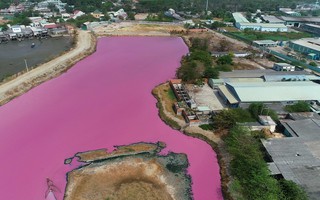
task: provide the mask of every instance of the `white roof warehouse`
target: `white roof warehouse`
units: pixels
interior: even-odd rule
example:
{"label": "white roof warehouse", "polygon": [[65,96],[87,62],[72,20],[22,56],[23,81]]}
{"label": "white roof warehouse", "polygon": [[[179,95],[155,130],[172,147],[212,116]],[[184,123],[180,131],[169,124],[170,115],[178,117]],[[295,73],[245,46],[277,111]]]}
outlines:
{"label": "white roof warehouse", "polygon": [[239,105],[242,103],[265,102],[263,103],[280,102],[286,104],[299,101],[309,101],[320,100],[320,85],[310,81],[292,81],[288,82],[268,82],[232,83],[226,83],[226,85],[219,86],[219,93],[224,99],[227,103],[235,105],[235,104]]}

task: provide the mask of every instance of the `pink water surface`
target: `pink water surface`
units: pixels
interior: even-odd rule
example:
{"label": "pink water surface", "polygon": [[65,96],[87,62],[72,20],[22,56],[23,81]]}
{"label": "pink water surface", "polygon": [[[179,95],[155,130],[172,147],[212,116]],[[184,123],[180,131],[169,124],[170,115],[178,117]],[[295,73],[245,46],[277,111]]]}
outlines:
{"label": "pink water surface", "polygon": [[158,111],[156,107],[156,100],[151,94],[151,90],[157,85],[173,77],[182,55],[186,54],[188,50],[181,38],[161,37],[116,37],[99,39],[96,53],[81,61],[66,73],[33,89],[0,108],[0,199],[7,200],[43,200],[47,189],[46,178],[50,178],[61,191],[54,194],[62,200],[66,182],[66,172],[76,168],[75,164],[69,165],[64,165],[64,159],[71,157],[78,152],[104,148],[112,149],[113,145],[122,145],[139,142],[153,142],[162,141],[167,144],[166,150],[178,153],[186,153],[190,163],[189,172],[192,177],[194,198],[198,200],[207,200],[222,199],[219,170],[216,155],[209,145],[200,140],[188,137],[164,124],[158,116]]}

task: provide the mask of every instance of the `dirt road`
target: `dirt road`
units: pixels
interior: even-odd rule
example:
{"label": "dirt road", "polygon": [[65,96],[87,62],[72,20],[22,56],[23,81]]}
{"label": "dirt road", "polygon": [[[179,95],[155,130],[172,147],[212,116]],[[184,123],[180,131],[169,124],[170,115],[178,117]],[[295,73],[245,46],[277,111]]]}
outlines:
{"label": "dirt road", "polygon": [[68,69],[74,64],[88,55],[95,51],[96,40],[94,36],[88,32],[82,31],[78,31],[77,38],[76,37],[77,43],[74,48],[73,48],[65,54],[50,61],[41,65],[38,67],[10,81],[0,85],[0,106],[6,103],[12,99],[22,94],[45,81],[53,78],[59,75],[64,72]]}

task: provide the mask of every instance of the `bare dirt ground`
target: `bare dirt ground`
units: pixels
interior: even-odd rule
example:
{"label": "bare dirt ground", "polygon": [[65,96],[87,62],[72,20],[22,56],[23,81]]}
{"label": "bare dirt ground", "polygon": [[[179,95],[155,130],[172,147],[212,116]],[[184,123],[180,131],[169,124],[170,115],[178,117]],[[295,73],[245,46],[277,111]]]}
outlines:
{"label": "bare dirt ground", "polygon": [[224,109],[224,106],[222,102],[211,87],[207,84],[205,84],[201,87],[199,87],[191,84],[186,86],[189,94],[195,101],[199,106],[208,106],[211,110],[215,110],[215,111]]}
{"label": "bare dirt ground", "polygon": [[0,106],[6,103],[17,96],[22,94],[45,81],[53,78],[59,75],[65,71],[74,64],[88,55],[95,51],[96,40],[94,36],[88,32],[78,31],[77,38],[77,43],[75,47],[63,55],[41,65],[36,68],[31,70],[12,80],[7,82],[0,85]]}
{"label": "bare dirt ground", "polygon": [[174,186],[166,182],[166,174],[164,173],[163,166],[154,159],[146,161],[142,159],[126,157],[120,161],[112,160],[107,164],[98,165],[94,166],[90,166],[77,170],[72,171],[68,175],[68,183],[64,200],[89,200],[108,199],[112,200],[121,199],[134,200],[138,199],[161,200],[165,200],[180,199],[175,197]]}
{"label": "bare dirt ground", "polygon": [[92,30],[99,36],[111,35],[116,36],[124,36],[128,35],[128,36],[132,35],[143,36],[171,36],[170,32],[173,31],[185,31],[185,30],[182,25],[176,24],[177,25],[172,24],[160,23],[145,23],[141,24],[130,22],[121,22],[119,23],[115,23],[103,25],[97,27]]}
{"label": "bare dirt ground", "polygon": [[243,58],[233,58],[234,65],[233,65],[235,70],[243,70],[260,69],[265,69],[267,62],[263,61],[264,63],[264,65],[259,64],[259,63],[254,60]]}

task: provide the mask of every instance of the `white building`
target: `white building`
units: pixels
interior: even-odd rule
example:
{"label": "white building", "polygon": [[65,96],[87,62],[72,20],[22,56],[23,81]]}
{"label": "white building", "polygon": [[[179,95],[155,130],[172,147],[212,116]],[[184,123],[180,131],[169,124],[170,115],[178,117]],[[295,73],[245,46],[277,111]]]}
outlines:
{"label": "white building", "polygon": [[79,10],[76,10],[72,13],[74,14],[70,17],[73,19],[77,19],[76,18],[81,16],[84,15],[85,15],[85,13]]}
{"label": "white building", "polygon": [[275,63],[273,67],[274,70],[279,71],[295,71],[295,66],[291,65],[287,63]]}
{"label": "white building", "polygon": [[241,30],[249,29],[257,31],[268,32],[287,32],[288,30],[287,26],[286,26],[283,24],[279,24],[261,23],[253,23],[241,22],[237,22],[236,25],[237,28]]}

